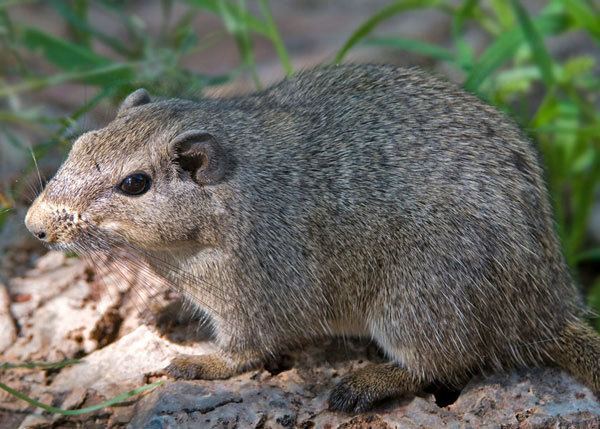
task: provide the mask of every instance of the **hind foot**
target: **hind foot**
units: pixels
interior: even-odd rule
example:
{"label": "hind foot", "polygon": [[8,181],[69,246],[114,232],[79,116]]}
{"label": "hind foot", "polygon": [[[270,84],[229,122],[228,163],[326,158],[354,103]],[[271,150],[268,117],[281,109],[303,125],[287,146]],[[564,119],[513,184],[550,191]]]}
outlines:
{"label": "hind foot", "polygon": [[372,364],[356,371],[344,377],[333,389],[329,398],[330,409],[340,411],[355,413],[368,411],[379,401],[389,398],[417,392],[423,387],[423,383],[416,379],[404,369],[390,363],[384,364]]}

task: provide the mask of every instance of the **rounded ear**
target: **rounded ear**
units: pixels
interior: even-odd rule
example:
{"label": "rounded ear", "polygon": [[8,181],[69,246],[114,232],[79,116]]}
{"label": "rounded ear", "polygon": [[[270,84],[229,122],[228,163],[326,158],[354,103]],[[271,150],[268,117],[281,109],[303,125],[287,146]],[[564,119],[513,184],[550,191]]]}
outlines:
{"label": "rounded ear", "polygon": [[139,88],[127,96],[120,106],[118,111],[118,115],[122,113],[126,110],[132,107],[143,105],[151,102],[150,96],[146,90],[142,88]]}
{"label": "rounded ear", "polygon": [[204,131],[194,130],[190,130],[179,135],[170,143],[170,151],[173,157],[173,161],[178,165],[181,170],[189,173],[191,178],[197,183],[201,185],[205,185],[217,183],[226,175],[227,163],[226,157],[223,150],[214,136]]}

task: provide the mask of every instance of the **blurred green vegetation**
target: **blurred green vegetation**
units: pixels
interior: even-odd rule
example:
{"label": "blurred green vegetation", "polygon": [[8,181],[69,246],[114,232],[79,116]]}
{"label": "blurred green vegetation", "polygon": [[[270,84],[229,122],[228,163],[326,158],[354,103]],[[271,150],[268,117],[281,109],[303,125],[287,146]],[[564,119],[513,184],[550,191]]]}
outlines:
{"label": "blurred green vegetation", "polygon": [[[32,149],[39,158],[51,149],[67,150],[71,138],[79,131],[81,117],[105,100],[117,101],[136,87],[149,87],[157,95],[201,93],[205,87],[232,81],[241,73],[250,73],[257,87],[261,86],[256,67],[253,45],[256,36],[271,42],[286,74],[293,73],[289,56],[266,0],[253,1],[248,5],[245,0],[161,0],[163,22],[159,34],[149,34],[144,21],[129,11],[126,1],[110,0],[46,0],[68,29],[66,37],[48,33],[13,17],[13,10],[24,2],[35,8],[36,1],[0,0],[0,43],[4,58],[0,59],[0,134],[1,144],[8,144],[28,152],[30,148],[10,127],[33,130],[46,136]],[[549,53],[547,46],[549,40],[580,32],[596,47],[600,41],[600,12],[591,0],[549,0],[536,14],[530,14],[520,0],[396,0],[366,19],[338,50],[334,61],[339,62],[357,45],[385,47],[406,51],[446,63],[461,74],[465,88],[510,114],[535,140],[546,164],[547,178],[556,214],[557,226],[567,259],[576,272],[581,265],[600,262],[600,251],[588,239],[588,225],[600,178],[600,126],[598,65],[593,55],[577,55],[558,60]],[[436,9],[451,18],[451,39],[442,46],[393,34],[376,37],[371,35],[381,22],[415,9]],[[23,96],[69,82],[86,83],[95,92],[78,109],[65,116],[51,116],[43,106],[24,108]],[[238,48],[241,65],[220,76],[203,75],[182,65],[187,56],[200,52],[222,36],[232,37]],[[127,28],[127,39],[117,38],[89,20],[92,4]],[[194,16],[210,12],[222,21],[224,30],[200,37],[193,26]],[[0,190],[0,224],[9,215],[22,189],[11,186]],[[590,289],[590,299],[600,311],[600,282]],[[485,45],[476,47],[466,33],[475,29],[480,32]],[[186,6],[186,12],[175,21],[172,14],[175,2]],[[44,61],[44,67],[31,67],[29,59],[33,56]]]}

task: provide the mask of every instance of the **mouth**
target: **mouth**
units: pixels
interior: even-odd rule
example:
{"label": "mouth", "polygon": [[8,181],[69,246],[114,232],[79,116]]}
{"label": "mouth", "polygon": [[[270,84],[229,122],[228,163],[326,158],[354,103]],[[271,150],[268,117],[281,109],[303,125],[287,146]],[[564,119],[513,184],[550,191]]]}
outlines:
{"label": "mouth", "polygon": [[86,230],[80,230],[76,233],[70,231],[66,233],[50,234],[44,239],[40,240],[47,249],[55,251],[60,251],[68,253],[83,254],[93,251],[96,246],[94,244],[96,241],[91,233]]}
{"label": "mouth", "polygon": [[42,241],[42,244],[48,249],[54,251],[59,251],[67,253],[72,253],[79,254],[84,252],[82,246],[78,245],[73,242],[58,242],[54,241],[50,242],[46,241]]}

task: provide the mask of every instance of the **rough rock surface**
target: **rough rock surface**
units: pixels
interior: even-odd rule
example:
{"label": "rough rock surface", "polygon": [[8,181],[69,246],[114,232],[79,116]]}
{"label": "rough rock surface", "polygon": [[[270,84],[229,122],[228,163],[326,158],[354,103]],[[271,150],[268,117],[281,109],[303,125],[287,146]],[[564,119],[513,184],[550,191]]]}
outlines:
{"label": "rough rock surface", "polygon": [[[326,405],[327,388],[331,383],[326,377],[319,381],[308,378],[295,368],[274,376],[264,372],[248,374],[226,383],[190,382],[173,382],[157,389],[137,403],[130,427],[158,428],[175,427],[187,428],[248,427],[375,427],[379,428],[412,427],[540,427],[582,427],[597,428],[600,423],[600,406],[590,392],[575,383],[567,376],[553,370],[533,370],[471,381],[454,404],[444,407],[437,406],[433,395],[389,401],[367,415],[351,416],[328,411]],[[310,388],[318,382],[319,388]]]}
{"label": "rough rock surface", "polygon": [[483,427],[487,425],[509,427],[557,427],[573,425],[580,427],[597,427],[600,423],[600,406],[590,392],[575,383],[567,376],[553,370],[534,370],[474,380],[466,387],[454,404],[444,407],[436,405],[434,395],[428,395],[389,401],[367,415],[352,416],[328,411],[326,401],[328,389],[337,377],[329,378],[325,367],[321,365],[321,379],[311,378],[307,372],[295,368],[273,376],[266,371],[247,374],[225,383],[205,382],[172,382],[158,389],[141,400],[136,406],[130,427],[164,428],[169,427],[193,428],[198,427],[300,427],[304,428],[319,427]]}
{"label": "rough rock surface", "polygon": [[1,353],[14,343],[16,337],[16,330],[10,310],[10,299],[5,285],[0,282],[0,353]]}

